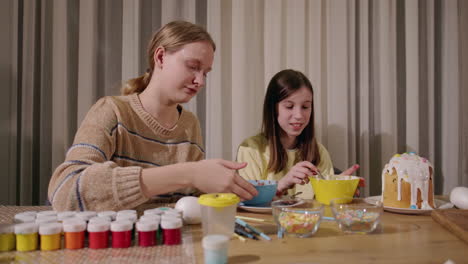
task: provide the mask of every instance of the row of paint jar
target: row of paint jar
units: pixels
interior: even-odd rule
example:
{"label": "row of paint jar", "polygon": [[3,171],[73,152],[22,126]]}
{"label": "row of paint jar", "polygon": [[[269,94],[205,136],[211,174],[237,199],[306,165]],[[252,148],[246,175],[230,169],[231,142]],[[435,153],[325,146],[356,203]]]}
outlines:
{"label": "row of paint jar", "polygon": [[62,248],[62,233],[64,239],[63,248],[70,249],[80,249],[85,247],[85,237],[88,236],[88,247],[92,249],[108,248],[110,243],[112,248],[126,248],[130,247],[135,236],[133,229],[135,221],[138,245],[142,247],[154,246],[158,244],[171,245],[176,245],[181,243],[181,236],[182,220],[179,215],[170,213],[160,215],[156,214],[155,209],[150,209],[154,211],[149,210],[137,221],[136,212],[127,214],[116,214],[115,221],[110,222],[113,217],[97,217],[89,218],[88,223],[81,218],[65,218],[62,223],[56,222],[42,222],[44,217],[38,217],[35,222],[29,222],[12,225],[13,224],[4,224],[0,225],[0,251],[10,251],[15,249],[19,251],[29,251],[36,250],[39,246],[41,250],[56,250]]}

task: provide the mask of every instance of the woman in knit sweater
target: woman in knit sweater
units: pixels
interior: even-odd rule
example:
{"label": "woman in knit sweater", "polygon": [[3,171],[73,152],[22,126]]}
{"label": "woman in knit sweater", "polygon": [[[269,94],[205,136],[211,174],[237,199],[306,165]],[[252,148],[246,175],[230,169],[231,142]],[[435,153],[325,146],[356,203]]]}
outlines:
{"label": "woman in knit sweater", "polygon": [[167,24],[154,34],[148,48],[149,67],[144,75],[128,81],[122,89],[122,96],[103,97],[94,104],[83,121],[76,134],[73,145],[67,151],[65,161],[57,167],[49,183],[48,197],[55,210],[118,210],[136,207],[157,195],[179,193],[187,195],[197,192],[232,192],[244,199],[250,199],[257,194],[253,186],[237,174],[236,170],[243,168],[246,164],[223,160],[204,160],[204,152],[199,122],[195,115],[180,106],[194,97],[204,85],[206,76],[211,69],[215,48],[215,44],[209,34],[200,26],[185,21],[176,21]]}

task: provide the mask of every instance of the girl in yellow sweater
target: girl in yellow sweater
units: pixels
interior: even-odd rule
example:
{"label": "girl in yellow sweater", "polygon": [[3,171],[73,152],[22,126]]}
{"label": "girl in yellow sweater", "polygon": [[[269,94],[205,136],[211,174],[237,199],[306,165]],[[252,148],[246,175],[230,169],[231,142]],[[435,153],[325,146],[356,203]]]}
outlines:
{"label": "girl in yellow sweater", "polygon": [[[265,179],[278,181],[277,192],[281,194],[287,191],[291,194],[302,192],[298,197],[313,199],[313,191],[309,183],[309,177],[320,171],[323,175],[330,175],[334,174],[332,161],[328,152],[324,146],[317,142],[315,135],[314,117],[313,90],[311,83],[305,75],[298,71],[289,69],[278,72],[269,83],[264,101],[263,114],[262,132],[243,141],[238,149],[237,162],[248,162],[247,167],[239,170],[239,174],[246,179]],[[360,167],[356,164],[342,173],[349,176]]]}

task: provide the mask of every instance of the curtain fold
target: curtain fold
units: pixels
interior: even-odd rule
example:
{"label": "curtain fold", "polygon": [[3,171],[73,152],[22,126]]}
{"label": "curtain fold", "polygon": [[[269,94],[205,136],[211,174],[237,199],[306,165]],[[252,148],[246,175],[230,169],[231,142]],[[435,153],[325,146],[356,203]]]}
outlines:
{"label": "curtain fold", "polygon": [[468,3],[460,0],[349,0],[300,0],[296,1],[276,0],[155,0],[102,0],[41,0],[10,0],[1,2],[2,18],[9,37],[6,44],[2,44],[1,63],[5,69],[1,75],[8,91],[1,102],[3,123],[1,163],[8,170],[7,184],[1,187],[0,203],[5,204],[43,204],[46,198],[48,182],[55,167],[61,163],[79,125],[92,104],[102,96],[119,94],[122,82],[142,74],[147,68],[146,45],[153,32],[170,20],[183,19],[206,26],[217,44],[213,70],[208,76],[206,88],[185,107],[196,114],[201,121],[207,158],[235,159],[238,145],[243,139],[260,132],[264,94],[270,78],[281,69],[292,68],[304,72],[311,80],[314,92],[317,137],[328,149],[336,167],[344,169],[355,163],[362,165],[357,174],[367,179],[366,195],[379,195],[381,190],[381,169],[396,152],[414,151],[430,159],[435,169],[435,189],[437,194],[448,194],[453,187],[468,184],[468,88],[468,53],[464,47],[468,46],[468,34],[464,28],[468,21]]}

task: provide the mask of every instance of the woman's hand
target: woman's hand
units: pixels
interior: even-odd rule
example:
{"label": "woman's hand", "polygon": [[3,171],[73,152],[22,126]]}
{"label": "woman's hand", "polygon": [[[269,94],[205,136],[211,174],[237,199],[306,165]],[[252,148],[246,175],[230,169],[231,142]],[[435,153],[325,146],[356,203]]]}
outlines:
{"label": "woman's hand", "polygon": [[243,200],[249,200],[258,194],[258,193],[254,186],[239,175],[236,170],[244,168],[248,163],[240,163],[219,159],[212,159],[210,160],[204,160],[197,162],[193,177],[193,186],[203,192],[208,193],[233,193],[239,196]]}
{"label": "woman's hand", "polygon": [[278,182],[278,186],[277,188],[280,193],[290,188],[296,184],[301,184],[301,185],[309,183],[309,177],[317,174],[318,169],[310,162],[306,161],[302,161],[293,166],[287,174]]}

